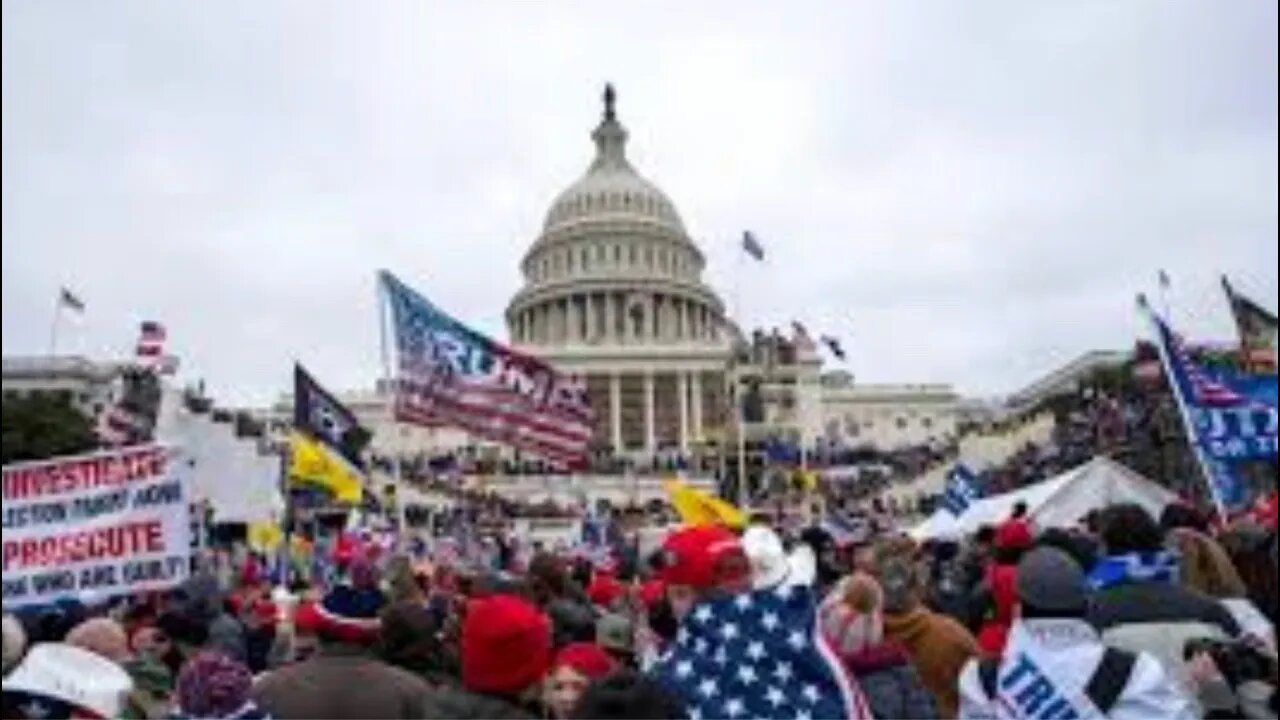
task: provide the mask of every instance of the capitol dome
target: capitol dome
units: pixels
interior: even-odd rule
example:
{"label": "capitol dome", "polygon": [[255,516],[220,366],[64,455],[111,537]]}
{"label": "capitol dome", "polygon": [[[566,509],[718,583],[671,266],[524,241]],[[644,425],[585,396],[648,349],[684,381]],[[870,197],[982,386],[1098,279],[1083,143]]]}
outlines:
{"label": "capitol dome", "polygon": [[562,371],[584,377],[595,419],[593,443],[616,453],[639,451],[649,455],[665,448],[687,449],[719,429],[725,398],[724,369],[730,353],[728,323],[721,300],[702,280],[705,257],[689,236],[672,200],[652,182],[642,177],[626,157],[627,131],[618,119],[613,88],[606,85],[602,118],[590,136],[596,151],[584,175],[553,199],[539,234],[521,260],[523,284],[507,306],[506,320],[512,344],[548,361]]}
{"label": "capitol dome", "polygon": [[617,117],[613,87],[605,86],[603,116],[591,135],[596,152],[584,175],[557,196],[545,216],[542,229],[520,264],[525,282],[508,307],[507,320],[512,342],[544,349],[585,345],[663,345],[689,343],[723,344],[726,323],[722,301],[701,281],[706,259],[688,235],[672,200],[634,168],[626,156],[627,132]]}
{"label": "capitol dome", "polygon": [[545,234],[560,227],[588,220],[610,218],[629,219],[663,225],[683,236],[684,227],[672,202],[659,188],[639,174],[626,158],[625,149],[628,133],[617,120],[613,104],[614,98],[611,89],[607,89],[604,119],[591,136],[597,148],[596,157],[582,178],[561,193],[553,203],[546,216],[543,228]]}

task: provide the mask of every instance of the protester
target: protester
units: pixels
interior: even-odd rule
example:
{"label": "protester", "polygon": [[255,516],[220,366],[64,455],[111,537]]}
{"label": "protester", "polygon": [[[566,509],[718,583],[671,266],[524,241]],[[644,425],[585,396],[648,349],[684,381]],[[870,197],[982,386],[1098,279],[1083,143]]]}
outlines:
{"label": "protester", "polygon": [[903,547],[890,547],[878,558],[876,578],[884,591],[884,631],[886,637],[904,647],[924,686],[933,696],[935,704],[941,717],[955,717],[959,702],[956,679],[966,662],[979,652],[975,639],[963,626],[947,616],[930,611],[922,604],[924,590],[920,572],[913,559],[906,555]]}
{"label": "protester", "polygon": [[1215,539],[1201,532],[1185,527],[1169,531],[1168,543],[1180,556],[1181,581],[1183,585],[1218,600],[1231,614],[1245,636],[1250,636],[1275,652],[1276,642],[1273,625],[1248,598],[1248,593],[1244,583],[1226,551]]}
{"label": "protester", "polygon": [[824,638],[838,655],[864,695],[874,717],[909,719],[938,717],[933,697],[924,687],[906,651],[900,644],[885,639],[883,621],[883,591],[873,576],[856,572],[838,584],[823,602],[819,611],[820,627]]}
{"label": "protester", "polygon": [[203,572],[191,578],[175,593],[172,605],[175,614],[182,622],[201,629],[206,637],[205,643],[209,648],[221,650],[234,660],[246,661],[248,656],[247,642],[244,627],[225,609],[223,592],[216,577],[209,572]]}
{"label": "protester", "polygon": [[185,663],[178,677],[176,686],[177,716],[183,718],[242,720],[257,720],[270,717],[250,697],[252,676],[248,667],[215,650],[206,650],[195,655]]}
{"label": "protester", "polygon": [[433,615],[424,603],[411,600],[402,600],[383,609],[380,615],[380,630],[378,646],[378,656],[391,665],[404,669],[435,684],[443,682],[450,668],[445,655],[445,648],[439,637],[439,628]]}
{"label": "protester", "polygon": [[1278,562],[1277,555],[1278,542],[1275,525],[1267,527],[1254,523],[1242,522],[1229,527],[1220,533],[1218,539],[1228,554],[1246,586],[1249,598],[1273,625],[1278,622],[1277,611],[1280,607],[1280,575],[1277,571]]}
{"label": "protester", "polygon": [[172,696],[175,689],[174,675],[164,663],[148,655],[141,655],[126,662],[123,667],[133,681],[133,688],[128,696],[122,717],[134,720],[158,720],[169,716],[172,709]]}
{"label": "protester", "polygon": [[1184,649],[1190,640],[1237,638],[1241,629],[1228,610],[1212,598],[1180,584],[1178,557],[1165,549],[1160,527],[1142,507],[1134,504],[1121,504],[1108,507],[1102,517],[1102,540],[1105,554],[1088,578],[1095,589],[1088,620],[1101,631],[1105,644],[1134,652],[1145,651],[1156,657],[1168,673],[1176,678],[1188,693],[1194,691],[1184,660]]}
{"label": "protester", "polygon": [[574,718],[582,720],[683,720],[688,717],[680,700],[665,689],[661,684],[646,676],[632,672],[619,672],[589,685],[579,701]]}
{"label": "protester", "polygon": [[602,616],[597,623],[596,642],[621,668],[638,669],[636,654],[636,626],[628,616],[620,613],[610,613]]}
{"label": "protester", "polygon": [[84,621],[72,629],[64,639],[67,644],[93,652],[118,665],[123,665],[130,657],[128,639],[122,626],[114,620],[103,617],[96,617]]}
{"label": "protester", "polygon": [[618,663],[599,645],[588,643],[574,643],[563,648],[556,654],[545,682],[544,701],[553,718],[557,720],[565,720],[575,715],[580,698],[590,683],[606,677],[618,669]]}
{"label": "protester", "polygon": [[132,689],[132,680],[120,666],[96,653],[63,643],[42,642],[33,645],[20,662],[3,680],[3,710],[5,718],[68,718],[75,717],[114,718],[122,714],[128,696]]}
{"label": "protester", "polygon": [[596,569],[592,576],[586,592],[592,604],[602,611],[608,611],[617,609],[616,604],[623,599],[626,593],[626,588],[617,578],[612,571],[605,569]]}
{"label": "protester", "polygon": [[663,544],[662,566],[660,573],[676,620],[682,619],[699,600],[722,594],[749,590],[751,581],[750,567],[738,537],[725,528],[712,525],[683,527],[669,534]]}
{"label": "protester", "polygon": [[378,615],[385,599],[375,588],[338,585],[327,594],[315,609],[316,634],[319,640],[319,651],[309,659],[269,671],[254,686],[251,696],[264,711],[276,718],[421,718],[428,687],[425,681],[402,669],[385,664],[374,657],[373,652],[380,630]]}
{"label": "protester", "polygon": [[975,591],[972,606],[981,609],[984,620],[976,638],[981,651],[990,656],[999,656],[1003,650],[1009,628],[1013,620],[1013,609],[1015,602],[1016,567],[1022,555],[1032,544],[1032,536],[1029,524],[1023,518],[1027,509],[1024,502],[1015,507],[1013,517],[998,527],[994,539],[994,555],[985,572],[983,581]]}
{"label": "protester", "polygon": [[960,718],[1034,718],[1057,717],[1090,718],[1196,718],[1192,704],[1154,656],[1104,647],[1097,633],[1085,620],[1089,600],[1084,572],[1070,556],[1054,548],[1042,547],[1032,551],[1019,563],[1016,583],[1017,617],[1010,630],[1008,642],[1000,656],[967,662],[959,681],[961,696]]}
{"label": "protester", "polygon": [[537,689],[551,661],[551,624],[549,618],[525,599],[507,595],[471,599],[467,606],[461,633],[461,686],[443,688],[430,693],[422,718],[515,718],[536,717]]}

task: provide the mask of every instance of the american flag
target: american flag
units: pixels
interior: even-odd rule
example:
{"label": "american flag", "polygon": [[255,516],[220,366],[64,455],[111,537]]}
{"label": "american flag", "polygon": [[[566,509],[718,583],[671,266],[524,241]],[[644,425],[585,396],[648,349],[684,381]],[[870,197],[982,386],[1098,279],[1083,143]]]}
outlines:
{"label": "american flag", "polygon": [[501,442],[541,457],[557,466],[570,467],[585,463],[592,434],[593,416],[583,379],[561,373],[542,360],[512,350],[453,319],[389,273],[383,272],[380,277],[391,307],[396,351],[395,415],[398,420],[428,426],[456,426],[489,441]]}
{"label": "american flag", "polygon": [[763,261],[765,256],[765,251],[762,245],[750,231],[744,231],[742,239],[742,249],[751,257],[757,261]]}
{"label": "american flag", "polygon": [[844,360],[846,356],[845,352],[838,338],[828,335],[821,336],[821,342],[825,344],[833,356],[840,360]]}
{"label": "american flag", "polygon": [[[159,409],[139,404],[136,396],[141,384],[151,382],[156,375],[170,374],[176,370],[176,358],[164,355],[166,332],[163,325],[154,321],[143,321],[140,325],[139,337],[136,344],[134,363],[122,374],[120,398],[103,408],[97,417],[96,433],[101,444],[107,447],[116,447],[149,440]],[[136,399],[130,400],[131,394]]]}
{"label": "american flag", "polygon": [[1228,407],[1244,404],[1248,399],[1223,383],[1211,378],[1191,356],[1183,339],[1169,327],[1163,319],[1152,313],[1152,317],[1157,326],[1161,341],[1165,348],[1174,377],[1170,378],[1170,383],[1180,383],[1191,396],[1187,400],[1192,404],[1211,407]]}
{"label": "american flag", "polygon": [[728,597],[698,604],[682,622],[674,644],[653,668],[657,679],[683,700],[689,720],[759,718],[870,718],[864,698],[816,629],[816,612],[812,589],[806,586],[782,586]]}
{"label": "american flag", "polygon": [[950,512],[957,517],[963,514],[981,495],[977,485],[978,479],[971,469],[962,463],[958,463],[947,473],[943,501],[944,507]]}
{"label": "american flag", "polygon": [[160,358],[163,354],[166,337],[166,331],[163,325],[154,321],[143,321],[140,327],[140,334],[136,349],[137,358]]}

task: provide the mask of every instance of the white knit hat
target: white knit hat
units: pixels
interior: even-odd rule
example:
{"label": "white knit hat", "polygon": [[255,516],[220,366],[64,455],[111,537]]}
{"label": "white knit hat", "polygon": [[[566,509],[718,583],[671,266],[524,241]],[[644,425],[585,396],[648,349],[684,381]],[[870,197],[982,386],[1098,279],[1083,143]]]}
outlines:
{"label": "white knit hat", "polygon": [[772,588],[781,585],[811,585],[816,576],[816,560],[809,546],[802,544],[788,556],[778,535],[770,528],[759,525],[752,525],[746,529],[741,540],[742,546],[751,567],[752,585],[754,589]]}
{"label": "white knit hat", "polygon": [[120,666],[90,651],[61,643],[38,643],[32,647],[22,661],[3,681],[3,691],[8,692],[20,692],[61,701],[94,713],[99,717],[110,718],[118,716],[133,685],[131,678]]}

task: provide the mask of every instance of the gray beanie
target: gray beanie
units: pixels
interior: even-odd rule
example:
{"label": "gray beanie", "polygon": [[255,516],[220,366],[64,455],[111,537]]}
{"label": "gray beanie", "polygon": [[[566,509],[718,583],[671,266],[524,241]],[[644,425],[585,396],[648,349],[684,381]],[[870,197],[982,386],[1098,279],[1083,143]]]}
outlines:
{"label": "gray beanie", "polygon": [[1069,555],[1060,550],[1050,547],[1039,547],[1026,554],[1017,566],[1016,592],[1019,599],[1023,604],[1041,611],[1060,612],[1069,617],[1085,612],[1087,606],[1087,588],[1085,575],[1079,564]]}

